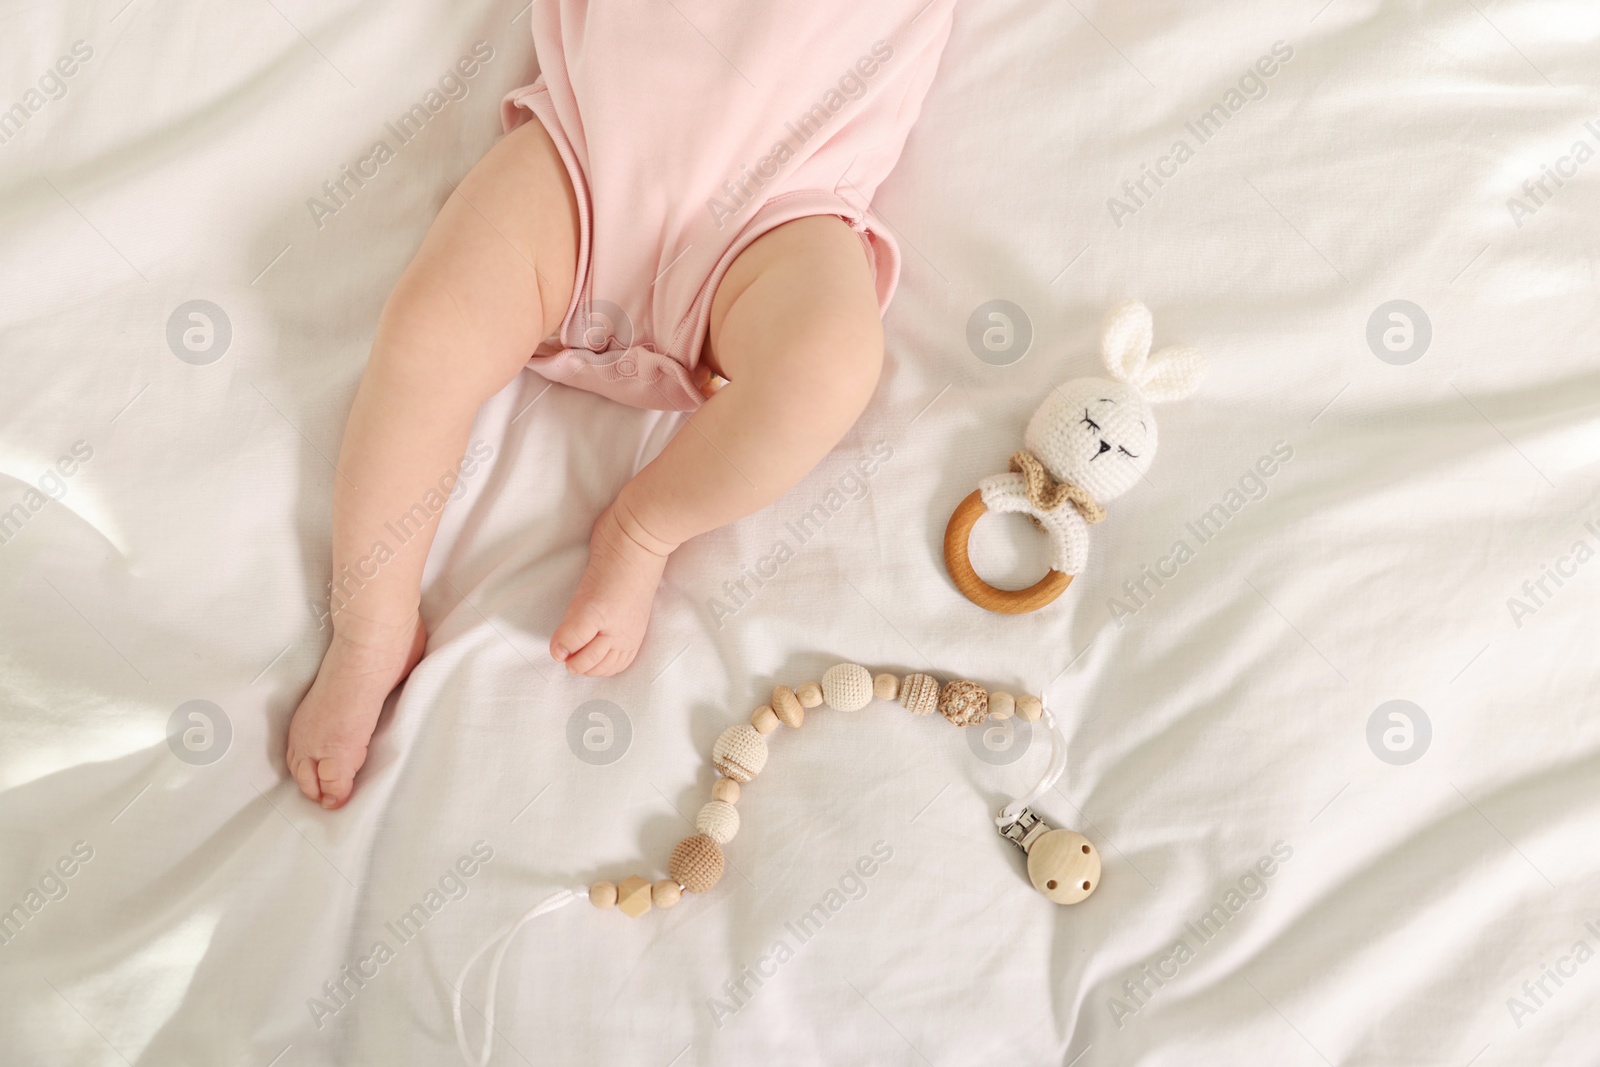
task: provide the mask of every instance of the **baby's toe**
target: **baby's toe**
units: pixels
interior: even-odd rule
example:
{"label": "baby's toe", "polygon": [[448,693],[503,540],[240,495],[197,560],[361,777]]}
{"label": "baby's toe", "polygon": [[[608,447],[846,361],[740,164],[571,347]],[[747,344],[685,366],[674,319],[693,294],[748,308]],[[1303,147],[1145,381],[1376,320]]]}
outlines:
{"label": "baby's toe", "polygon": [[626,669],[632,662],[637,652],[637,648],[623,645],[616,637],[607,637],[609,648],[597,663],[582,672],[589,677],[603,677],[615,675]]}
{"label": "baby's toe", "polygon": [[349,760],[338,756],[322,758],[316,761],[316,774],[321,796],[312,799],[318,799],[324,808],[332,810],[343,806],[350,796],[353,788],[354,768]]}
{"label": "baby's toe", "polygon": [[569,673],[594,676],[596,667],[600,665],[612,651],[613,646],[611,638],[605,634],[599,634],[566,660],[566,666]]}
{"label": "baby's toe", "polygon": [[291,747],[286,760],[293,777],[301,792],[309,799],[319,802],[321,795],[317,772],[317,761],[307,756],[299,754]]}
{"label": "baby's toe", "polygon": [[597,636],[603,624],[603,618],[587,603],[580,604],[576,602],[570,604],[563,619],[554,632],[550,645],[551,656],[557,661],[569,663],[575,657],[585,650]]}
{"label": "baby's toe", "polygon": [[597,676],[608,676],[617,674],[626,669],[633,661],[638,650],[633,647],[623,647],[614,645],[601,662],[590,674]]}
{"label": "baby's toe", "polygon": [[625,654],[623,649],[613,646],[590,671],[590,676],[597,677],[611,676],[619,672],[625,663]]}

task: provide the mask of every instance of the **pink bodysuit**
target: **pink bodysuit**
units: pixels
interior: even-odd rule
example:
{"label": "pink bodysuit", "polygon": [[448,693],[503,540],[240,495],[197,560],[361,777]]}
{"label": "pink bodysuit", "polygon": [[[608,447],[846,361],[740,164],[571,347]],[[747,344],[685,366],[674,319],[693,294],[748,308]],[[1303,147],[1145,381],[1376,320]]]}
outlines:
{"label": "pink bodysuit", "polygon": [[577,198],[581,232],[574,297],[559,333],[538,346],[529,364],[545,376],[640,407],[691,411],[704,401],[708,371],[698,366],[715,288],[739,251],[773,227],[806,215],[838,215],[858,231],[873,269],[881,312],[896,288],[901,258],[895,240],[867,211],[877,188],[896,163],[949,36],[954,0],[537,0],[529,10],[541,74],[535,83],[508,94],[501,109],[508,132],[532,113],[542,121],[565,161]]}

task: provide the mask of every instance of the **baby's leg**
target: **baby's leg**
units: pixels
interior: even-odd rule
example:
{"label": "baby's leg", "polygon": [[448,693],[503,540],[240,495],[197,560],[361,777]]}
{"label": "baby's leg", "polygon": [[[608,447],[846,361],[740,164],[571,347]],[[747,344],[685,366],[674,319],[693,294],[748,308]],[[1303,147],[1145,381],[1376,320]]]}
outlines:
{"label": "baby's leg", "polygon": [[631,480],[597,521],[591,539],[589,564],[551,644],[552,655],[575,673],[604,676],[622,670],[633,660],[645,631],[651,605],[668,554],[683,541],[755,512],[786,493],[825,456],[858,418],[877,383],[884,349],[876,290],[860,238],[836,215],[798,219],[768,232],[741,253],[717,289],[710,318],[707,359],[730,382],[702,406],[654,461]]}
{"label": "baby's leg", "polygon": [[334,483],[332,640],[312,687],[296,711],[288,734],[286,764],[305,795],[331,809],[343,805],[364,759],[384,699],[421,657],[426,638],[418,613],[421,576],[438,517],[424,518],[421,530],[401,544],[387,526],[429,515],[426,497],[457,469],[475,415],[482,403],[516,377],[539,342],[557,328],[572,298],[578,239],[577,203],[559,155],[540,123],[528,122],[500,140],[451,195],[387,302],[347,424]]}

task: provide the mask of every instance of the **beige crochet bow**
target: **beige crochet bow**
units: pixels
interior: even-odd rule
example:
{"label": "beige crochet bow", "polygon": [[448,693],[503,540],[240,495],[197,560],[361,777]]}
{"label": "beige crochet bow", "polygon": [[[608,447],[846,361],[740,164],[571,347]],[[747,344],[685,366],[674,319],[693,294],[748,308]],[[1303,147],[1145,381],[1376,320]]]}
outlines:
{"label": "beige crochet bow", "polygon": [[1028,501],[1043,511],[1052,511],[1070,501],[1087,524],[1096,524],[1106,519],[1106,512],[1085,489],[1069,481],[1058,481],[1034,454],[1026,450],[1018,450],[1011,455],[1009,470],[1024,476]]}

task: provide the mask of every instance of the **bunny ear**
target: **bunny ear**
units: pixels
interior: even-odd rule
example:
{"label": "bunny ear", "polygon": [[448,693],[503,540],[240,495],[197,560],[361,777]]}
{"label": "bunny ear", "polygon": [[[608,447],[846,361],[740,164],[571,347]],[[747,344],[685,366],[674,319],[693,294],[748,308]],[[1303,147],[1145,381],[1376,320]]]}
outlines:
{"label": "bunny ear", "polygon": [[1152,341],[1153,331],[1151,315],[1148,309],[1139,301],[1129,301],[1111,310],[1107,317],[1103,329],[1102,352],[1104,362],[1111,376],[1121,381],[1136,384],[1145,372],[1145,365]]}
{"label": "bunny ear", "polygon": [[1144,367],[1142,376],[1134,383],[1149,402],[1158,403],[1174,401],[1189,396],[1198,388],[1208,369],[1205,358],[1195,349],[1188,347],[1171,347],[1161,351]]}

